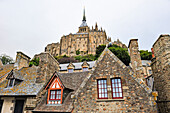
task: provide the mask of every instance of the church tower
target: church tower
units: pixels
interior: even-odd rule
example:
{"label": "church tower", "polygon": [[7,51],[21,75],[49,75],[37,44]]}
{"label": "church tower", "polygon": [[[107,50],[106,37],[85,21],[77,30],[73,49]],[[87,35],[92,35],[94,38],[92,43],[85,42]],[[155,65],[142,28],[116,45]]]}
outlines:
{"label": "church tower", "polygon": [[83,17],[82,24],[80,25],[78,33],[85,33],[89,32],[89,28],[86,22],[85,9],[84,7]]}

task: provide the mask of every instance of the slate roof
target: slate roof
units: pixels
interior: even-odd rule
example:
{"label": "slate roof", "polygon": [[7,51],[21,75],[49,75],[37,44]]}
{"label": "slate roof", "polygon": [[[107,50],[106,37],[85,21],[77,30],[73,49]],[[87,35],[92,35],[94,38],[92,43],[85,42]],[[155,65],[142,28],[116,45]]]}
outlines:
{"label": "slate roof", "polygon": [[6,64],[8,65],[4,65],[0,67],[0,82],[4,80],[5,78],[6,80],[6,77],[10,71],[14,68],[14,64]]}
{"label": "slate roof", "polygon": [[37,74],[37,70],[36,67],[32,66],[34,67],[31,67],[23,68],[17,72],[17,75],[15,71],[15,73],[17,78],[23,79],[22,80],[22,81],[11,88],[7,87],[8,80],[7,79],[0,83],[0,96],[21,96],[19,95],[24,96],[33,95],[37,95],[37,94],[43,86],[43,84],[39,84],[35,83]]}
{"label": "slate roof", "polygon": [[[73,69],[82,69],[82,66],[83,62],[79,62],[77,63],[71,63],[76,67]],[[60,71],[62,71],[67,70],[67,66],[70,64],[68,63],[64,64],[60,64],[59,67],[60,65]],[[96,61],[89,61],[87,62],[89,65],[90,70],[94,65]]]}
{"label": "slate roof", "polygon": [[89,72],[90,71],[85,71],[87,72],[83,72],[67,73],[59,73],[58,75],[62,83],[65,87],[66,88],[72,89],[73,91],[74,92],[70,92],[65,99],[64,99],[62,104],[58,105],[50,105],[46,104],[46,99],[47,95],[46,94],[42,101],[38,105],[33,112],[41,112],[39,111],[44,112],[71,112],[71,111],[73,108],[72,102],[71,95],[75,93],[76,91],[80,86],[86,77],[88,76]]}

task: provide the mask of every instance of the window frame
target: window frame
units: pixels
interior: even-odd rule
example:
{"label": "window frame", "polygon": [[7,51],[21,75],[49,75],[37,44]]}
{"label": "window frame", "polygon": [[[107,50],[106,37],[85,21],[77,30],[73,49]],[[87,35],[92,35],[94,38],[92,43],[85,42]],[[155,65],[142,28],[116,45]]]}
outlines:
{"label": "window frame", "polygon": [[[55,89],[57,90],[51,89],[53,90],[50,90],[49,100],[60,100],[61,101],[61,95],[62,97],[61,93],[61,89]],[[55,96],[55,99],[51,99],[51,91],[55,91],[55,95],[54,93]],[[60,95],[60,98],[60,99],[56,99],[57,95],[59,96]],[[56,92],[59,91],[60,91],[60,94],[59,93]]]}
{"label": "window frame", "polygon": [[[14,86],[15,79],[13,77],[12,79],[8,79],[8,86],[6,87],[11,88]],[[11,84],[11,82],[12,82],[12,83]]]}
{"label": "window frame", "polygon": [[[112,99],[123,99],[123,92],[122,85],[122,81],[120,77],[116,77],[116,78],[111,78],[110,81],[111,79],[111,87]],[[114,79],[114,80],[117,79],[117,80],[120,79],[120,82],[121,87],[116,87],[114,87],[115,88],[115,92],[113,92],[113,85],[112,84],[113,84],[112,81]],[[113,93],[115,93],[115,95],[118,93],[118,94],[122,93],[122,97],[118,96],[120,97],[113,97]],[[117,91],[116,93],[116,88],[120,89],[121,88],[121,92],[120,91],[119,93],[119,89],[118,92]],[[118,82],[116,83],[117,82],[113,83],[119,85],[117,84],[120,84]],[[116,85],[115,85],[115,86],[116,86]]]}
{"label": "window frame", "polygon": [[[107,79],[98,79],[97,82],[97,89],[98,99],[108,99],[108,95],[107,86]],[[104,97],[99,97],[99,94],[103,94],[103,93],[99,93],[99,88],[100,90],[98,81],[100,81],[101,80],[106,80],[106,88],[103,89],[107,89],[105,90],[107,91],[106,94],[104,90],[104,96]],[[107,97],[106,98],[105,96],[107,93]],[[103,87],[101,88],[102,89],[104,88]]]}
{"label": "window frame", "polygon": [[83,72],[84,72],[88,71],[88,67],[83,67]]}
{"label": "window frame", "polygon": [[[74,72],[74,69],[72,68],[68,68],[68,73],[72,73]],[[70,72],[70,71],[71,71],[72,72]]]}

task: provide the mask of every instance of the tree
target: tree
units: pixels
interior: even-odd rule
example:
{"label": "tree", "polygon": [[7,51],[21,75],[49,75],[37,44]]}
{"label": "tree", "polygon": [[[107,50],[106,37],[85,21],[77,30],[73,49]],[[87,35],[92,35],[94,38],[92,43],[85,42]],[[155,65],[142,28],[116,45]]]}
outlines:
{"label": "tree", "polygon": [[[130,57],[128,53],[128,50],[124,48],[122,48],[118,46],[113,44],[114,45],[109,45],[108,49],[118,57],[125,65],[129,65],[130,61]],[[96,49],[96,60],[98,58],[105,48],[107,46],[104,45],[100,45],[102,46],[98,46]]]}
{"label": "tree", "polygon": [[36,58],[32,59],[29,63],[29,67],[31,67],[33,65],[38,66],[39,64],[39,58]]}
{"label": "tree", "polygon": [[100,46],[96,47],[96,55],[95,55],[97,59],[99,56],[100,56],[104,49],[105,49],[106,45],[98,45]]}
{"label": "tree", "polygon": [[142,60],[151,60],[152,56],[152,52],[148,52],[148,50],[140,50],[140,55]]}
{"label": "tree", "polygon": [[2,60],[3,65],[14,63],[14,62],[13,58],[5,54],[2,54],[0,57],[1,62]]}
{"label": "tree", "polygon": [[130,57],[128,53],[128,50],[126,48],[116,47],[109,47],[108,49],[118,57],[124,64],[128,66],[130,62]]}

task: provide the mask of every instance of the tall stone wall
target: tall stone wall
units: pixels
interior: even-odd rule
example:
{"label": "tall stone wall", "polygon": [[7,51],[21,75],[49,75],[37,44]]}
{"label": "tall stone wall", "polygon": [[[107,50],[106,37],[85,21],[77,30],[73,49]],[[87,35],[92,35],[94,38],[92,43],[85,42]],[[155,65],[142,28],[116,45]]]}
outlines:
{"label": "tall stone wall", "polygon": [[151,64],[154,80],[154,86],[156,91],[158,91],[158,98],[157,102],[159,110],[159,112],[164,113],[169,113],[170,111],[170,75],[169,77],[170,73],[170,35],[160,35],[160,36],[154,44],[153,43],[154,58],[152,58],[152,64]]}
{"label": "tall stone wall", "polygon": [[[136,82],[136,80],[128,73],[130,72],[128,68],[115,57],[112,56],[114,55],[109,55],[110,53],[105,52],[103,58],[99,58],[99,60],[97,63],[90,76],[86,78],[87,82],[85,82],[80,86],[82,86],[77,96],[75,96],[74,107],[73,113],[82,112],[99,112],[104,113],[102,112],[109,113],[123,113],[127,112],[136,113],[142,112],[149,113],[156,113],[157,109],[155,105],[153,105],[152,100],[151,94],[146,92],[142,86],[142,82]],[[122,81],[123,97],[123,99],[112,99],[111,83],[111,79],[116,77],[120,77]],[[107,81],[107,85],[108,99],[98,99],[97,86],[97,80],[99,79],[106,79]],[[137,75],[132,75],[135,76]]]}

